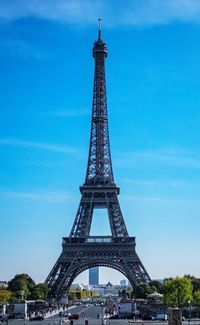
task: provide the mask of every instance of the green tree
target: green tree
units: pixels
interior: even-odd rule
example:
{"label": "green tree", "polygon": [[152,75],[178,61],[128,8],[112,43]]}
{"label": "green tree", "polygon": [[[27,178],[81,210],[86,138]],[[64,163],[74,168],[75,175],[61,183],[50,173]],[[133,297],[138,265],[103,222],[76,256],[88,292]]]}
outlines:
{"label": "green tree", "polygon": [[12,296],[12,292],[8,290],[2,289],[0,289],[0,302],[6,302],[10,301]]}
{"label": "green tree", "polygon": [[16,297],[16,298],[20,298],[23,297],[26,299],[29,297],[31,289],[35,286],[35,282],[33,280],[29,275],[25,274],[17,274],[15,277],[8,282],[8,290],[12,291]]}
{"label": "green tree", "polygon": [[155,290],[155,288],[152,288],[148,283],[144,283],[139,285],[135,288],[134,289],[135,297],[140,299],[146,299],[147,295],[153,293]]}
{"label": "green tree", "polygon": [[200,279],[198,278],[194,278],[192,281],[193,288],[193,292],[199,291],[200,289]]}
{"label": "green tree", "polygon": [[200,290],[200,278],[197,278],[193,276],[189,275],[185,275],[184,277],[189,278],[191,280],[193,288],[193,292],[195,292],[199,290]]}
{"label": "green tree", "polygon": [[163,300],[165,305],[169,307],[177,307],[179,308],[188,305],[188,301],[192,301],[192,291],[193,289],[192,284],[190,279],[185,277],[181,278],[177,277],[173,279],[167,279],[164,281],[163,290],[164,295]]}
{"label": "green tree", "polygon": [[198,290],[194,292],[193,296],[193,300],[194,304],[198,306],[199,308],[200,306],[200,290]]}
{"label": "green tree", "polygon": [[34,300],[41,299],[45,299],[47,296],[48,290],[48,286],[46,284],[42,283],[35,285],[31,290],[31,299],[36,299]]}
{"label": "green tree", "polygon": [[152,289],[156,289],[153,291],[157,291],[157,292],[162,294],[163,292],[163,284],[157,280],[151,280],[153,281],[149,282],[149,284]]}

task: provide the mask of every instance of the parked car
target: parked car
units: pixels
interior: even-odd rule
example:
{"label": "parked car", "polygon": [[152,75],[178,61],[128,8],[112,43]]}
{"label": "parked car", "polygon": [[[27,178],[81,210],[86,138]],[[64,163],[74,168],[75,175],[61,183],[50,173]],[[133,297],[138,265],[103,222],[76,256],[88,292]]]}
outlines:
{"label": "parked car", "polygon": [[68,318],[70,320],[74,320],[72,319],[78,320],[79,318],[79,314],[74,314],[76,313],[69,315]]}
{"label": "parked car", "polygon": [[168,319],[167,314],[163,313],[158,313],[154,318],[154,320],[159,320],[164,321]]}
{"label": "parked car", "polygon": [[144,320],[154,320],[154,316],[146,314],[147,315],[143,315],[142,318]]}
{"label": "parked car", "polygon": [[40,321],[44,320],[44,317],[40,315],[30,318],[30,321]]}

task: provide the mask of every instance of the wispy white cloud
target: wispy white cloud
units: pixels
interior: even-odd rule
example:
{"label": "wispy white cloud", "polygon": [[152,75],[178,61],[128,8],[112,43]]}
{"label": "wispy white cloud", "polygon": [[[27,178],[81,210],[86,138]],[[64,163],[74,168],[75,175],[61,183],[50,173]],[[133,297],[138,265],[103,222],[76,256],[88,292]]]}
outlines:
{"label": "wispy white cloud", "polygon": [[122,195],[122,198],[128,202],[136,202],[137,204],[140,203],[144,204],[148,202],[158,204],[158,203],[162,205],[171,205],[187,207],[196,207],[200,208],[200,202],[196,200],[172,198],[170,197],[165,197],[147,196],[128,195]]}
{"label": "wispy white cloud", "polygon": [[90,115],[90,111],[85,109],[80,110],[64,109],[60,109],[56,110],[52,110],[41,113],[44,115],[47,115],[59,117],[74,117],[85,116]]}
{"label": "wispy white cloud", "polygon": [[32,16],[51,20],[55,20],[77,25],[81,25],[96,24],[97,17],[102,17],[104,21],[104,25],[108,27],[125,26],[135,26],[148,25],[167,24],[175,21],[192,22],[198,23],[200,20],[200,0],[122,0],[124,1],[116,0],[42,0],[17,0],[0,0],[0,19],[12,20]]}
{"label": "wispy white cloud", "polygon": [[172,177],[168,177],[165,176],[161,179],[148,180],[142,179],[135,179],[129,178],[125,179],[121,179],[120,183],[124,183],[126,186],[126,190],[139,195],[150,195],[154,196],[163,195],[171,195],[175,198],[186,198],[186,200],[197,198],[199,197],[200,185],[199,180],[188,179],[184,179],[184,175],[178,179]]}
{"label": "wispy white cloud", "polygon": [[179,167],[186,167],[200,169],[200,157],[196,153],[188,152],[184,152],[181,150],[167,150],[162,149],[155,151],[143,151],[132,153],[133,152],[124,154],[120,153],[120,158],[116,157],[114,160],[114,162],[117,166],[131,168],[135,168],[136,165],[147,165],[152,164],[169,165]]}
{"label": "wispy white cloud", "polygon": [[63,21],[71,23],[75,23],[84,24],[90,23],[97,19],[98,15],[98,11],[102,9],[101,1],[95,0],[66,0],[30,0],[18,0],[17,2],[14,0],[10,0],[9,3],[5,0],[1,0],[0,5],[0,17],[3,19],[9,19],[11,20],[28,17],[37,17],[45,19]]}
{"label": "wispy white cloud", "polygon": [[19,199],[25,200],[48,201],[54,202],[57,201],[68,201],[72,199],[72,196],[68,193],[63,191],[59,191],[39,190],[35,190],[33,191],[22,192],[18,191],[0,191],[0,198]]}
{"label": "wispy white cloud", "polygon": [[199,22],[200,16],[200,4],[198,0],[153,0],[131,1],[127,1],[128,6],[124,12],[124,14],[121,18],[122,22],[128,25],[152,25],[167,24],[175,21],[192,22]]}
{"label": "wispy white cloud", "polygon": [[[123,182],[127,184],[132,184],[141,186],[155,187],[160,186],[164,187],[181,188],[184,186],[187,186],[192,184],[186,182],[173,180],[173,181],[154,180],[136,179],[122,179],[122,183]],[[198,183],[197,184],[200,186]]]}
{"label": "wispy white cloud", "polygon": [[70,147],[65,145],[49,144],[50,143],[35,142],[27,141],[15,138],[0,138],[0,146],[13,146],[18,147],[31,148],[35,149],[52,151],[64,153],[69,154],[76,154],[80,152],[81,151],[76,148]]}
{"label": "wispy white cloud", "polygon": [[52,54],[50,54],[38,48],[32,44],[31,45],[28,43],[24,41],[15,39],[10,39],[6,38],[8,39],[1,39],[0,44],[0,53],[7,56],[15,56],[19,57],[23,59],[27,59],[32,58],[36,60],[45,60],[52,59]]}

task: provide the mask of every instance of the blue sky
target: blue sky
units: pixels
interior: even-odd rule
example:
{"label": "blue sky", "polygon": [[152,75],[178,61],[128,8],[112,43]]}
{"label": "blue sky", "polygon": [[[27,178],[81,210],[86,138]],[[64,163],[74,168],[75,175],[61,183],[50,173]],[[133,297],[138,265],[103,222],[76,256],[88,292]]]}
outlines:
{"label": "blue sky", "polygon": [[[94,66],[91,52],[93,43],[97,37],[97,18],[103,18],[103,39],[107,42],[108,52],[106,67],[110,136],[115,181],[121,188],[119,200],[130,235],[136,236],[137,251],[152,279],[187,274],[200,276],[198,259],[200,240],[199,232],[200,226],[200,146],[199,141],[200,119],[200,62],[200,0],[126,0],[122,1],[78,0],[31,0],[0,0],[0,218],[1,222],[0,233],[1,260],[0,279],[8,280],[17,273],[27,272],[37,281],[43,281],[61,252],[61,237],[69,235],[80,199],[79,187],[84,181],[88,154]],[[106,214],[98,211],[95,215],[91,234],[110,234]],[[110,280],[117,283],[123,276],[111,270],[101,271],[101,283]],[[81,274],[79,281],[87,281],[87,274]],[[103,232],[98,232],[103,219],[104,227]]]}

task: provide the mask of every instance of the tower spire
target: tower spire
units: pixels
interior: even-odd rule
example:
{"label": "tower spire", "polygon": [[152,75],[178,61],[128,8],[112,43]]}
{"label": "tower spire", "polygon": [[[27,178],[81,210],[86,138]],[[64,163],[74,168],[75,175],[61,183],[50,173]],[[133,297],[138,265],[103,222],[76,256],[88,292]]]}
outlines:
{"label": "tower spire", "polygon": [[101,36],[101,19],[99,19],[99,36],[98,40],[94,44],[93,51],[93,55],[95,63],[94,84],[93,92],[92,115],[90,142],[88,162],[87,170],[86,174],[85,185],[97,185],[114,184],[114,180],[112,168],[109,135],[108,124],[107,103],[106,88],[105,65],[105,60],[107,56],[107,51],[106,44],[102,41]]}
{"label": "tower spire", "polygon": [[98,40],[101,40],[101,23],[102,19],[100,17],[98,20]]}

